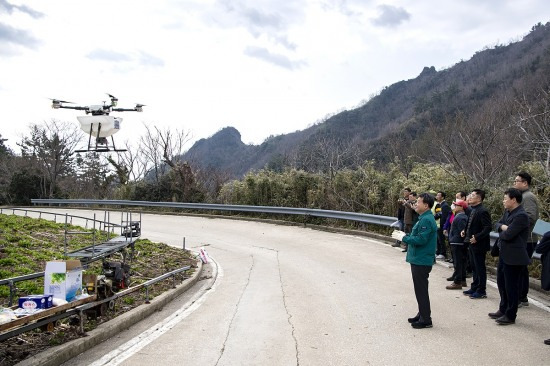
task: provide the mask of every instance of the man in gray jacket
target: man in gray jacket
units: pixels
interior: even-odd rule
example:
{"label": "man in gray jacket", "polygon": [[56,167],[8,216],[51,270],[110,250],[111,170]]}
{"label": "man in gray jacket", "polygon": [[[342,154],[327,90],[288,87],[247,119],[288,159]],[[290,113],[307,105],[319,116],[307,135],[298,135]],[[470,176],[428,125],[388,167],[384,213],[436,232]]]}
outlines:
{"label": "man in gray jacket", "polygon": [[[527,241],[527,252],[530,259],[538,240],[536,234],[533,234],[533,229],[539,217],[539,204],[537,198],[530,190],[532,178],[530,174],[526,172],[519,172],[514,180],[514,188],[519,189],[522,193],[522,200],[521,204],[528,216],[529,220],[529,235]],[[527,298],[529,287],[529,275],[528,268],[526,265],[522,270],[520,278],[519,293],[520,298],[519,307],[528,306],[528,298]]]}

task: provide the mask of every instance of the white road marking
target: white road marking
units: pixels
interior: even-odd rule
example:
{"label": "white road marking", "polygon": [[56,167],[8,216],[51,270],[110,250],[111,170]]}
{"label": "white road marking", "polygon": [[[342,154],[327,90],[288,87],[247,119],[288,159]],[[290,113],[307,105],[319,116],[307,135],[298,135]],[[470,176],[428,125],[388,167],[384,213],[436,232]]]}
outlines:
{"label": "white road marking", "polygon": [[215,291],[223,275],[223,270],[219,264],[211,257],[210,258],[213,264],[215,264],[214,283],[207,292],[199,292],[181,308],[163,320],[151,327],[147,330],[117,348],[88,366],[118,365],[120,364],[166,332],[171,329],[177,324],[190,315],[204,303],[211,292]]}

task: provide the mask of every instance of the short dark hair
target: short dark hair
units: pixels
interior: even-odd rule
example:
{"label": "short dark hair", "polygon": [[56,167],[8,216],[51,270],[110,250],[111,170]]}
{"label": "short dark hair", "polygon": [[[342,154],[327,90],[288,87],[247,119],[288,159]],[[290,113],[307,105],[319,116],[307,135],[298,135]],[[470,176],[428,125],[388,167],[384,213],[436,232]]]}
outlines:
{"label": "short dark hair", "polygon": [[466,199],[466,198],[468,194],[464,191],[460,191],[456,193],[460,194],[460,197]]}
{"label": "short dark hair", "polygon": [[418,198],[420,199],[421,198],[423,202],[423,203],[427,204],[430,209],[433,207],[435,200],[435,199],[431,194],[427,193],[421,193]]}
{"label": "short dark hair", "polygon": [[517,204],[522,202],[522,193],[519,189],[513,188],[509,188],[503,193],[506,195],[511,199],[516,199]]}
{"label": "short dark hair", "polygon": [[527,182],[529,186],[531,185],[532,177],[530,174],[524,171],[522,171],[517,174],[517,176],[518,176],[523,180]]}
{"label": "short dark hair", "polygon": [[406,187],[402,190],[406,191],[411,192],[411,189],[407,187]]}
{"label": "short dark hair", "polygon": [[412,191],[414,192],[411,192],[409,193],[415,197],[417,197],[418,196],[416,192]]}
{"label": "short dark hair", "polygon": [[442,191],[438,191],[437,193],[441,194],[441,195],[445,200],[446,196],[446,193]]}
{"label": "short dark hair", "polygon": [[472,192],[475,193],[476,193],[476,195],[480,196],[482,202],[485,198],[485,191],[481,189],[473,189]]}

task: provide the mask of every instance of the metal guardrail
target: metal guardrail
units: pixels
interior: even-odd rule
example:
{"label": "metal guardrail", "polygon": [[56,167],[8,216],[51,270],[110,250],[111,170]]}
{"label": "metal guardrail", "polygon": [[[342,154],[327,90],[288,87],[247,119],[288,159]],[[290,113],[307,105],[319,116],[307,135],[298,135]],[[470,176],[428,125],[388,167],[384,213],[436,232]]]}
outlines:
{"label": "metal guardrail", "polygon": [[74,315],[78,315],[80,318],[80,332],[84,334],[83,323],[83,312],[88,309],[98,306],[104,303],[113,301],[119,298],[139,290],[145,287],[146,292],[145,297],[145,303],[150,303],[149,298],[149,286],[157,283],[170,277],[173,279],[173,284],[172,288],[176,288],[176,275],[182,272],[188,271],[191,267],[189,266],[185,266],[169,272],[138,285],[119,292],[108,298],[103,299],[81,305],[75,308],[69,309],[62,313],[56,314],[40,319],[33,323],[22,326],[12,330],[0,334],[0,341],[7,339],[58,320]]}
{"label": "metal guardrail", "polygon": [[[396,217],[359,213],[316,209],[262,206],[233,205],[193,203],[158,202],[144,201],[110,200],[63,199],[32,199],[31,202],[36,205],[82,205],[95,206],[93,205],[122,206],[154,207],[205,210],[228,211],[278,214],[311,216],[354,221],[369,224],[373,224],[390,227],[397,221]],[[499,236],[497,232],[490,232],[491,246],[495,243]],[[533,258],[540,259],[540,254],[534,253]]]}
{"label": "metal guardrail", "polygon": [[225,211],[262,213],[311,216],[354,221],[385,226],[390,226],[398,219],[393,217],[369,214],[327,210],[302,208],[277,207],[269,206],[226,205],[220,204],[190,203],[164,202],[138,201],[116,200],[96,200],[74,199],[32,199],[31,202],[36,205],[82,205],[95,206],[99,205],[116,206],[158,207],[165,208],[191,209],[198,210]]}
{"label": "metal guardrail", "polygon": [[[89,221],[93,222],[94,229],[96,223],[99,223],[99,230],[101,231],[103,225],[103,229],[119,227],[122,225],[114,224],[105,220],[100,220],[93,218],[75,215],[63,214],[52,212],[33,210],[25,208],[0,208],[0,214],[4,214],[4,210],[10,212],[15,216],[15,212],[23,212],[25,217],[28,217],[28,213],[30,212],[39,214],[39,218],[42,218],[42,215],[53,215],[54,219],[53,221],[57,223],[57,217],[61,217],[65,219],[65,225],[68,225],[67,218],[70,218],[70,224],[72,225],[73,218],[85,220],[85,227],[88,228]],[[13,306],[13,299],[15,295],[16,285],[17,282],[36,279],[44,276],[44,272],[37,272],[34,273],[0,280],[0,286],[6,285],[9,286],[9,293],[10,293],[8,306]],[[65,249],[65,255],[67,255],[66,248]],[[77,232],[81,234],[85,232]],[[88,266],[86,262],[85,267]],[[65,244],[66,246],[66,239]]]}
{"label": "metal guardrail", "polygon": [[101,232],[102,223],[104,228],[108,226],[110,227],[114,227],[118,226],[107,221],[94,219],[87,217],[74,215],[62,214],[54,212],[50,212],[44,211],[34,210],[23,208],[0,208],[0,214],[4,214],[4,211],[11,211],[14,216],[16,211],[20,211],[25,213],[24,216],[27,217],[29,212],[35,213],[39,213],[39,219],[41,219],[43,214],[49,215],[53,215],[54,219],[53,221],[57,223],[57,217],[61,217],[63,218],[70,217],[71,221],[69,222],[72,226],[72,219],[76,218],[85,220],[85,228],[88,228],[88,221],[95,222],[99,223],[99,229]]}

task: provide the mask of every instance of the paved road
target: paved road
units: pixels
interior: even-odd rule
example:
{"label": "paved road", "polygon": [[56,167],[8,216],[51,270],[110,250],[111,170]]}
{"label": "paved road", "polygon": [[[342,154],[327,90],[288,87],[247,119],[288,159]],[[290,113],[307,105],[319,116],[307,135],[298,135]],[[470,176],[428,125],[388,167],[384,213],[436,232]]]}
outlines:
{"label": "paved road", "polygon": [[[487,299],[471,300],[457,291],[444,290],[451,270],[442,266],[435,266],[430,276],[430,292],[434,325],[432,329],[414,330],[407,322],[407,318],[416,314],[416,306],[409,267],[401,251],[379,242],[361,237],[315,231],[307,228],[272,225],[263,223],[193,217],[143,215],[143,237],[180,247],[184,236],[188,247],[205,247],[217,265],[212,266],[213,279],[199,283],[194,291],[184,296],[155,318],[131,328],[128,332],[79,357],[73,364],[88,364],[113,351],[111,356],[93,364],[152,365],[159,364],[212,365],[438,365],[450,363],[461,365],[550,365],[550,346],[543,345],[542,340],[550,337],[550,313],[532,305],[519,311],[517,323],[511,326],[499,326],[486,314],[497,310],[499,297],[496,289],[489,287]],[[117,354],[117,347],[124,348],[123,357],[110,357]],[[140,344],[136,337],[145,331],[151,326]],[[167,327],[162,327],[162,320],[172,316]],[[82,215],[91,215],[85,211],[77,211]]]}

